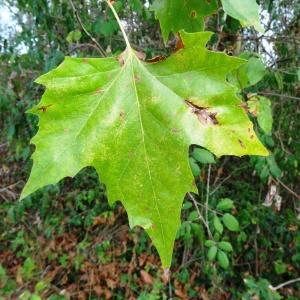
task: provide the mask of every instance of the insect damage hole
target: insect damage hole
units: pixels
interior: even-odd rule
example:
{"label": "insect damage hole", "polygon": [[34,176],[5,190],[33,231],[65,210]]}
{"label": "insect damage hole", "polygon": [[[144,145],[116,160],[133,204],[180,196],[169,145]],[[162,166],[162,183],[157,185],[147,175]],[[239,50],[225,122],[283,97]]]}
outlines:
{"label": "insect damage hole", "polygon": [[200,107],[196,105],[190,101],[189,100],[185,100],[185,102],[191,110],[197,117],[200,122],[204,125],[217,125],[219,124],[217,119],[216,117],[217,113],[213,113],[209,111],[207,107]]}

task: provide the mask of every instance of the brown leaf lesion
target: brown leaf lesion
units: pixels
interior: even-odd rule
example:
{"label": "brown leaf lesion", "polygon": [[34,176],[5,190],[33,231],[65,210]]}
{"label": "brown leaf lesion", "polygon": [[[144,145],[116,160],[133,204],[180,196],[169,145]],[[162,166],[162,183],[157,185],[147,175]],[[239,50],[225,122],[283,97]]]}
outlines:
{"label": "brown leaf lesion", "polygon": [[52,106],[52,104],[48,104],[50,105],[45,105],[38,108],[36,109],[43,112],[46,112],[48,108]]}
{"label": "brown leaf lesion", "polygon": [[197,117],[200,122],[204,125],[218,125],[219,123],[216,117],[217,115],[217,113],[210,112],[208,108],[209,107],[202,107],[198,106],[189,100],[185,100],[185,102],[187,105],[191,110]]}

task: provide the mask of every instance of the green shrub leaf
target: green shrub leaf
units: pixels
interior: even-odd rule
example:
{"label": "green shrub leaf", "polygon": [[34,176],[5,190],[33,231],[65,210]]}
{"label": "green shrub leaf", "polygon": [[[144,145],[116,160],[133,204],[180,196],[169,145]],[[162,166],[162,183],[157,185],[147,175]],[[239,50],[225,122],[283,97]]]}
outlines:
{"label": "green shrub leaf", "polygon": [[224,251],[228,252],[232,252],[233,250],[232,245],[228,242],[222,241],[218,243],[218,248]]}
{"label": "green shrub leaf", "polygon": [[217,259],[219,264],[223,269],[227,269],[229,265],[229,260],[227,255],[224,251],[220,250],[219,250],[217,254]]}
{"label": "green shrub leaf", "polygon": [[223,233],[223,226],[220,220],[216,215],[213,220],[213,222],[215,230],[221,234]]}
{"label": "green shrub leaf", "polygon": [[192,153],[193,158],[199,162],[204,164],[215,163],[216,163],[215,159],[213,155],[213,154],[208,151],[204,149],[199,148],[195,148]]}
{"label": "green shrub leaf", "polygon": [[223,217],[223,219],[222,219],[225,226],[231,231],[239,231],[239,223],[237,219],[233,216],[230,214],[226,213]]}
{"label": "green shrub leaf", "polygon": [[218,250],[218,248],[214,245],[210,247],[208,251],[208,257],[209,261],[213,261],[215,258],[217,254]]}
{"label": "green shrub leaf", "polygon": [[225,199],[221,199],[219,203],[218,201],[217,207],[216,205],[217,210],[224,211],[232,209],[234,205],[234,203],[231,199],[227,198],[223,198]]}

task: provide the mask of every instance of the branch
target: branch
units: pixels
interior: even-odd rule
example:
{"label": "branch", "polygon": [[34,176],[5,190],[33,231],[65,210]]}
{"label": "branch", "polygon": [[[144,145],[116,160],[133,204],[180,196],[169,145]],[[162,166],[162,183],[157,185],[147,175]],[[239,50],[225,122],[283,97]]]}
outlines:
{"label": "branch", "polygon": [[279,285],[275,287],[271,286],[270,287],[271,290],[275,291],[284,287],[284,286],[292,284],[300,281],[300,278],[295,278],[297,279],[290,280],[281,284],[279,284]]}
{"label": "branch", "polygon": [[202,221],[206,228],[210,239],[212,239],[212,234],[209,227],[208,223],[204,218],[201,213],[198,207],[196,199],[195,199],[191,193],[188,193],[189,198],[191,199],[197,211],[199,217],[201,221]]}
{"label": "branch", "polygon": [[83,24],[83,23],[75,6],[72,0],[69,0],[71,6],[74,12],[76,18],[83,31],[84,31],[95,44],[100,54],[104,57],[106,57],[106,55],[105,51],[97,41],[87,30]]}
{"label": "branch", "polygon": [[276,181],[277,185],[278,183],[283,187],[290,193],[299,200],[300,200],[300,195],[299,195],[288,187],[288,186],[283,183],[283,182],[278,179],[276,179],[272,178],[275,183]]}
{"label": "branch", "polygon": [[293,100],[299,100],[300,102],[300,98],[298,97],[288,95],[275,93],[265,92],[258,92],[258,94],[269,96],[280,97]]}

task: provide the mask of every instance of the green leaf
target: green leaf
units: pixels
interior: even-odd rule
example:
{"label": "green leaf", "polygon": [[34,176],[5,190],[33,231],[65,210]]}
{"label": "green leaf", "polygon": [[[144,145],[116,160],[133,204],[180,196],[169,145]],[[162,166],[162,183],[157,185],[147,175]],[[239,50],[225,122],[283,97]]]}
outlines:
{"label": "green leaf", "polygon": [[231,243],[223,241],[222,241],[218,243],[218,248],[224,251],[228,252],[232,252],[233,250]]}
{"label": "green leaf", "polygon": [[0,279],[4,278],[6,275],[6,271],[4,267],[3,268],[2,264],[0,264]]}
{"label": "green leaf", "polygon": [[191,0],[187,1],[177,0],[155,0],[151,8],[155,11],[155,17],[159,20],[163,38],[165,42],[167,41],[169,36],[170,32],[176,33],[182,30],[189,32],[198,32],[204,30],[204,20],[205,16],[211,15],[216,11],[217,7],[217,0],[206,1],[208,0]]}
{"label": "green leaf", "polygon": [[270,172],[275,178],[279,178],[281,176],[282,172],[277,163],[275,159],[274,155],[270,155],[270,156],[266,158],[267,162]]}
{"label": "green leaf", "polygon": [[193,211],[189,214],[188,219],[188,221],[192,222],[198,219],[199,219],[199,217],[197,211]]}
{"label": "green leaf", "polygon": [[239,68],[239,69],[233,72],[232,76],[229,77],[229,80],[234,84],[243,89],[256,84],[263,79],[263,78],[266,74],[266,69],[264,65],[259,58],[255,57],[251,57],[251,54],[247,53],[243,53],[243,54],[239,56],[244,59],[249,59],[247,63]]}
{"label": "green leaf", "polygon": [[147,63],[139,60],[134,50],[129,48],[118,58],[67,58],[58,68],[38,78],[37,82],[45,86],[46,90],[40,103],[29,111],[39,116],[39,133],[31,140],[35,147],[32,170],[28,181],[22,192],[21,200],[43,186],[56,183],[64,177],[74,177],[79,171],[87,166],[92,166],[96,169],[101,181],[106,184],[108,199],[111,204],[118,200],[122,202],[128,214],[130,226],[141,226],[147,231],[159,253],[164,267],[170,266],[174,241],[180,222],[181,207],[186,192],[193,190],[193,177],[190,170],[188,155],[190,144],[199,145],[219,156],[227,154],[240,156],[248,154],[267,155],[267,151],[255,135],[252,124],[241,106],[241,100],[236,96],[237,90],[225,80],[227,73],[240,66],[244,61],[219,53],[209,51],[204,47],[212,34],[200,33],[191,34],[180,32],[185,47],[178,51],[166,60],[155,63]]}
{"label": "green leaf", "polygon": [[210,247],[216,244],[215,243],[213,240],[212,240],[207,240],[206,239],[205,244],[206,247]]}
{"label": "green leaf", "polygon": [[223,233],[223,226],[220,220],[216,215],[213,220],[213,223],[215,230],[221,234]]}
{"label": "green leaf", "polygon": [[200,167],[199,166],[195,160],[195,159],[191,157],[189,160],[190,166],[191,169],[194,176],[197,177],[200,175],[201,171]]}
{"label": "green leaf", "polygon": [[70,32],[69,33],[66,39],[69,43],[71,43],[79,41],[81,37],[81,32],[79,30],[75,30]]}
{"label": "green leaf", "polygon": [[263,31],[263,29],[260,23],[259,16],[259,6],[256,2],[256,0],[221,0],[223,7],[224,10],[227,14],[236,19],[239,20],[242,26],[254,26],[254,28],[258,31]]}
{"label": "green leaf", "polygon": [[227,254],[223,251],[219,250],[217,254],[217,259],[219,264],[223,269],[227,269],[229,265],[229,260]]}
{"label": "green leaf", "polygon": [[221,199],[219,203],[218,201],[217,207],[216,205],[217,210],[224,211],[232,209],[234,205],[234,203],[231,199],[227,198],[223,198],[225,199]]}
{"label": "green leaf", "polygon": [[210,164],[216,163],[214,158],[213,154],[208,151],[204,149],[199,148],[195,148],[192,153],[193,158],[199,162],[205,164],[207,164],[212,163]]}
{"label": "green leaf", "polygon": [[273,121],[272,111],[271,104],[270,100],[264,97],[260,96],[253,96],[248,100],[248,104],[249,110],[253,115],[257,117],[258,124],[265,133],[269,133],[272,131]]}
{"label": "green leaf", "polygon": [[226,213],[223,217],[222,219],[225,226],[231,231],[239,231],[239,223],[237,219],[235,217],[228,213]]}
{"label": "green leaf", "polygon": [[218,248],[214,245],[209,248],[207,256],[208,256],[209,261],[213,261],[215,258],[217,254],[218,250]]}

